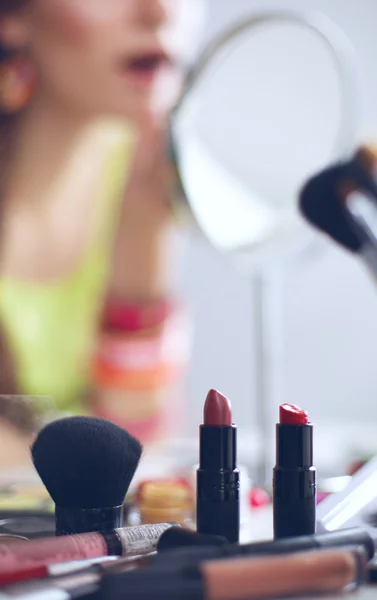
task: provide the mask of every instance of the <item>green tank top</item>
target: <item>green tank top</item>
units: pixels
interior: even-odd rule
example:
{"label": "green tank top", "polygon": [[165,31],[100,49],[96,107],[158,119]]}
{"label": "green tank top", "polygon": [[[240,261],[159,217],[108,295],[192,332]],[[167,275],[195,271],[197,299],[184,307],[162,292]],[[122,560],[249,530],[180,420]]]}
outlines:
{"label": "green tank top", "polygon": [[114,234],[117,210],[122,196],[131,154],[130,136],[126,132],[121,141],[117,138],[103,177],[103,184],[99,192],[103,212],[102,227],[86,252],[83,260],[74,273],[54,284],[22,282],[10,279],[0,279],[0,319],[3,324],[16,361],[18,379],[22,394],[51,397],[59,410],[70,412],[83,412],[82,399],[88,383],[91,353],[94,345],[99,312],[104,293],[111,241]]}

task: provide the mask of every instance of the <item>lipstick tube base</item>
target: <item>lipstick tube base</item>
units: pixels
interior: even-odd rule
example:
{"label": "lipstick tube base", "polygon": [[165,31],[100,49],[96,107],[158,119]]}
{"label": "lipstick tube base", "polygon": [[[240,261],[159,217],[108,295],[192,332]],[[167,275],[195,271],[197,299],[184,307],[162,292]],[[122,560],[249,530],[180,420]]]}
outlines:
{"label": "lipstick tube base", "polygon": [[240,519],[239,502],[235,501],[228,501],[219,503],[203,500],[198,500],[197,509],[197,531],[201,534],[221,536],[225,538],[231,543],[237,543],[239,539]]}
{"label": "lipstick tube base", "polygon": [[315,533],[316,521],[316,505],[312,498],[295,501],[289,503],[281,502],[280,499],[274,499],[273,506],[273,520],[274,538],[277,539],[300,536],[311,535]]}

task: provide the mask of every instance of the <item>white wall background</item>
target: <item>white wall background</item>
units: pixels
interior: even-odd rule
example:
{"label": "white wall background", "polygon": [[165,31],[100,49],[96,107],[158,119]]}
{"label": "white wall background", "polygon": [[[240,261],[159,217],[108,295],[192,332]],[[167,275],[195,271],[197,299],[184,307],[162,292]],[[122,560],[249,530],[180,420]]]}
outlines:
{"label": "white wall background", "polygon": [[[324,256],[299,272],[291,273],[285,281],[281,303],[284,340],[282,372],[283,378],[279,400],[303,405],[310,413],[312,420],[329,427],[335,435],[335,423],[343,420],[344,428],[350,423],[356,439],[356,421],[369,424],[377,445],[377,292],[369,277],[355,259],[329,243]],[[235,420],[238,424],[252,428],[256,420],[253,363],[252,297],[250,282],[234,270],[203,241],[190,240],[183,264],[183,287],[194,315],[196,331],[194,349],[188,384],[188,395],[191,412],[189,430],[196,433],[204,399],[209,387],[217,387],[233,400]],[[320,10],[337,22],[352,41],[363,69],[363,127],[365,131],[377,132],[377,0],[282,0],[272,3],[262,0],[210,0],[206,37],[210,38],[231,21],[255,10],[270,8],[312,8]],[[324,451],[334,454],[337,448],[331,446]],[[271,410],[277,416],[277,406]]]}

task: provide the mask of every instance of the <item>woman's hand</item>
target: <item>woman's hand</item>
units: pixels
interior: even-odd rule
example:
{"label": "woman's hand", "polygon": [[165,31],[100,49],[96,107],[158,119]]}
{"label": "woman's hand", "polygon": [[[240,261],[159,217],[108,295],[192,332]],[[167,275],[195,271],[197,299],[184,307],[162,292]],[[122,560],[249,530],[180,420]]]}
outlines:
{"label": "woman's hand", "polygon": [[[120,215],[118,235],[115,243],[107,307],[117,305],[120,312],[130,307],[140,309],[139,321],[145,323],[135,330],[126,325],[119,325],[114,333],[109,329],[102,328],[99,333],[98,345],[100,356],[93,364],[92,380],[94,389],[89,401],[94,415],[114,421],[129,431],[144,443],[162,440],[171,434],[171,427],[179,417],[177,397],[181,397],[182,391],[180,386],[187,360],[185,321],[181,315],[181,309],[174,304],[173,292],[175,268],[172,263],[177,254],[174,247],[173,224],[169,194],[170,183],[168,179],[170,167],[167,161],[164,130],[148,130],[141,135]],[[159,314],[155,326],[146,325],[142,315],[155,308]],[[159,310],[165,303],[168,307],[167,312]]]}
{"label": "woman's hand", "polygon": [[170,224],[171,220],[170,199],[168,195],[168,184],[169,164],[166,150],[167,146],[167,136],[165,128],[156,126],[141,132],[136,146],[136,150],[129,179],[127,184],[123,206],[121,227],[130,228],[130,218],[131,224],[149,226],[154,230],[158,227]]}

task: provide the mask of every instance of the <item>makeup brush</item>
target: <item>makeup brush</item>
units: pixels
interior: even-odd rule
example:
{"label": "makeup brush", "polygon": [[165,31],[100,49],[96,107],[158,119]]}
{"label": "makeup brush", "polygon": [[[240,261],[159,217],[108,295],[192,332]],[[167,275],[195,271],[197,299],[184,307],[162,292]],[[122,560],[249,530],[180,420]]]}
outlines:
{"label": "makeup brush", "polygon": [[173,549],[180,548],[204,546],[206,547],[223,546],[228,544],[228,540],[224,536],[200,534],[181,527],[170,527],[168,535],[168,531],[164,532],[161,536],[157,545],[157,552],[165,552]]}
{"label": "makeup brush", "polygon": [[375,277],[377,277],[377,185],[375,177],[377,161],[377,152],[369,147],[362,147],[350,161],[331,166],[313,177],[304,185],[299,197],[299,209],[306,220],[317,229],[324,233],[346,250],[359,255]]}
{"label": "makeup brush", "polygon": [[126,431],[112,423],[101,419],[88,417],[69,417],[52,422],[40,431],[31,449],[34,466],[55,503],[56,535],[61,535],[99,531],[109,531],[122,526],[122,504],[141,457],[142,445]]}
{"label": "makeup brush", "polygon": [[175,563],[130,570],[125,572],[106,574],[101,578],[99,595],[100,599],[123,600],[237,600],[290,597],[302,598],[307,595],[339,593],[348,586],[354,589],[363,582],[366,570],[366,556],[364,550],[353,546],[340,549],[301,552],[294,555],[241,557],[242,558],[202,560],[195,565],[177,566]]}

